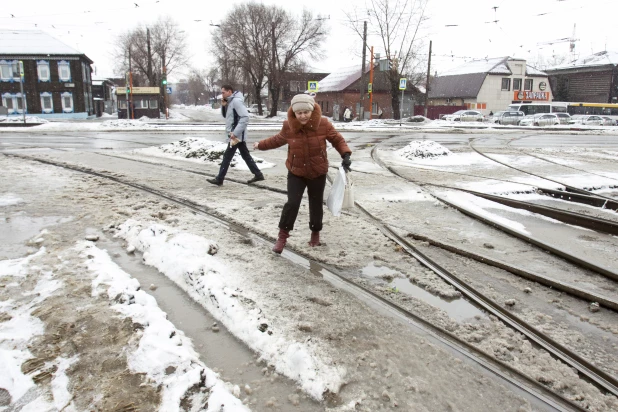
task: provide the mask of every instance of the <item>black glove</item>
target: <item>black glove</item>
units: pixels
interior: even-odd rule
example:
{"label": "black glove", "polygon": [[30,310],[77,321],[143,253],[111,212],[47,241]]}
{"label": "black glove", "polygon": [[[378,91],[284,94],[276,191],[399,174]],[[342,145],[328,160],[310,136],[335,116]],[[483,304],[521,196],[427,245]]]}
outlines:
{"label": "black glove", "polygon": [[351,167],[350,153],[346,153],[343,157],[342,164],[341,164],[344,169],[346,172],[350,172],[351,170],[350,165]]}

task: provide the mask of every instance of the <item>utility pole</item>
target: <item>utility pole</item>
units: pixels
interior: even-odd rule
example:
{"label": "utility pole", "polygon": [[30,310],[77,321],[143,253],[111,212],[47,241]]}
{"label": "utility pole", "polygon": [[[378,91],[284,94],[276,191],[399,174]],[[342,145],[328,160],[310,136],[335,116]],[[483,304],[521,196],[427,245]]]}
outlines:
{"label": "utility pole", "polygon": [[432,41],[430,40],[429,50],[428,65],[427,75],[426,82],[425,106],[424,109],[424,116],[427,117],[428,113],[428,100],[430,85],[430,77],[431,63],[432,45]]}
{"label": "utility pole", "polygon": [[271,37],[272,45],[271,43],[272,54],[271,58],[272,64],[271,79],[272,77],[272,91],[273,91],[271,107],[271,115],[275,116],[277,112],[277,107],[275,107],[275,103],[278,101],[274,95],[275,90],[279,90],[276,86],[277,82],[276,69],[276,47],[275,30],[276,22],[273,20],[271,23]]}
{"label": "utility pole", "polygon": [[369,119],[371,120],[372,118],[373,108],[372,104],[373,100],[373,90],[374,68],[374,62],[373,64],[374,56],[374,49],[372,45],[371,49],[370,70],[370,75],[369,84],[371,84],[371,90],[369,93]]}
{"label": "utility pole", "polygon": [[[365,74],[366,66],[365,68],[366,55],[367,43],[366,45],[367,37],[367,21],[364,21],[363,39],[362,62],[361,78],[360,93],[360,102],[359,119],[364,121],[364,95],[366,86],[365,81]],[[373,62],[370,63],[373,65]]]}
{"label": "utility pole", "polygon": [[26,96],[24,93],[23,85],[24,83],[24,68],[23,61],[19,60],[20,81],[20,91],[22,103],[22,109],[23,123],[26,124]]}
{"label": "utility pole", "polygon": [[133,86],[132,67],[131,52],[131,48],[129,45],[129,76],[130,98],[130,106],[127,107],[129,108],[130,107],[130,115],[131,119],[134,119],[134,115],[133,96]]}
{"label": "utility pole", "polygon": [[163,86],[164,100],[165,112],[166,120],[168,120],[169,114],[168,109],[168,105],[167,84],[167,76],[166,69],[165,56],[165,52],[163,52],[162,55],[162,60],[163,82]]}
{"label": "utility pole", "polygon": [[152,78],[152,59],[151,48],[150,35],[150,31],[148,27],[147,30],[147,50],[148,56],[147,69],[147,73],[150,87],[155,86],[155,83]]}

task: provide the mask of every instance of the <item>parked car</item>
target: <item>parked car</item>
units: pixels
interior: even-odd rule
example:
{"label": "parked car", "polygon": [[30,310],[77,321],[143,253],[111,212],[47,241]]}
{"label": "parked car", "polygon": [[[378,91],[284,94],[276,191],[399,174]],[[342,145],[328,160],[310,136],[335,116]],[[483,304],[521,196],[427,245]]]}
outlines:
{"label": "parked car", "polygon": [[597,115],[574,115],[569,122],[569,124],[593,125],[602,125],[604,121],[602,117]]}
{"label": "parked car", "polygon": [[493,115],[490,121],[502,125],[517,125],[522,118],[526,117],[524,113],[520,111],[500,111]]}
{"label": "parked car", "polygon": [[442,116],[442,120],[453,121],[460,121],[464,122],[473,121],[477,121],[481,122],[485,119],[481,112],[473,110],[460,110],[454,113]]}
{"label": "parked car", "polygon": [[[251,113],[257,114],[259,113],[258,108],[258,104],[253,104],[247,108],[248,112]],[[266,106],[264,105],[262,105],[263,112],[266,112],[267,110]]]}
{"label": "parked car", "polygon": [[560,124],[569,124],[569,123],[571,119],[571,115],[567,113],[555,113],[558,117],[560,121]]}
{"label": "parked car", "polygon": [[606,116],[602,116],[603,121],[604,119],[603,125],[609,126],[613,126],[617,125],[617,121],[611,118]]}
{"label": "parked car", "polygon": [[561,121],[555,113],[549,114],[545,113],[543,114],[538,114],[526,116],[518,123],[521,126],[546,126],[559,125]]}

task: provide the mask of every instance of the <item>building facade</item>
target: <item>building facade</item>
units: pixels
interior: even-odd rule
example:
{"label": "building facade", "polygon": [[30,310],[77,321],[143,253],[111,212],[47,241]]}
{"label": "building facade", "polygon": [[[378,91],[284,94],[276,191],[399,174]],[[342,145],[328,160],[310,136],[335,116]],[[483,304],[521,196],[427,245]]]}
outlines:
{"label": "building facade", "polygon": [[[351,109],[355,118],[360,118],[361,108],[361,90],[368,86],[362,86],[361,75],[361,69],[356,65],[333,72],[318,82],[318,93],[315,98],[316,103],[320,104],[323,114],[331,117],[335,120],[341,120],[346,106]],[[375,64],[372,90],[371,107],[369,93],[364,89],[362,103],[365,119],[374,118],[394,118],[389,80],[385,71],[379,71],[379,64]],[[413,115],[415,104],[419,104],[422,99],[422,93],[407,81],[406,88],[403,94],[403,118]],[[364,80],[365,85],[369,83],[370,67],[368,64]],[[397,95],[401,98],[401,92]]]}
{"label": "building facade", "polygon": [[121,88],[117,86],[116,93],[118,108],[118,119],[139,119],[143,117],[154,118],[160,118],[159,102],[161,91],[159,87],[133,87],[128,93],[126,87]]}
{"label": "building facade", "polygon": [[101,117],[103,113],[112,114],[117,111],[116,88],[115,84],[110,79],[92,79],[92,87],[94,110],[97,117]]}
{"label": "building facade", "polygon": [[555,99],[559,101],[572,102],[611,103],[618,103],[618,53],[604,51],[580,58],[570,63],[546,69],[555,95]]}
{"label": "building facade", "polygon": [[[25,113],[44,118],[85,118],[94,113],[91,73],[92,59],[41,31],[13,30],[0,30],[0,94],[2,98],[2,106],[6,107],[9,115],[21,115]],[[23,66],[23,85],[20,73]]]}
{"label": "building facade", "polygon": [[490,113],[506,109],[509,104],[516,103],[548,102],[553,100],[552,91],[547,73],[528,65],[525,60],[508,57],[474,60],[434,78],[430,81],[429,98],[429,106],[460,106],[479,111],[486,115]]}

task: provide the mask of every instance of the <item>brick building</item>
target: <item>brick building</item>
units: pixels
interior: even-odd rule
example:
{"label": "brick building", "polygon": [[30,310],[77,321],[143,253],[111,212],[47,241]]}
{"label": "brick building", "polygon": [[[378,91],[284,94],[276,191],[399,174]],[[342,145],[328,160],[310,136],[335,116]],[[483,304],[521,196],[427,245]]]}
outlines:
{"label": "brick building", "polygon": [[[318,82],[318,92],[315,98],[325,116],[332,116],[334,120],[341,120],[346,106],[351,108],[354,117],[358,117],[360,110],[360,97],[361,89],[365,89],[369,79],[370,65],[367,66],[365,77],[365,86],[361,86],[361,68],[356,65],[333,72]],[[373,97],[371,111],[372,118],[377,118],[380,108],[382,112],[382,118],[393,118],[393,113],[390,86],[386,71],[379,71],[379,63],[374,66],[374,76],[372,88]],[[408,82],[407,88],[404,92],[403,109],[403,117],[410,117],[413,113],[413,107],[422,100],[422,93]],[[369,118],[369,97],[365,90],[363,102],[365,118]]]}
{"label": "brick building", "polygon": [[589,56],[583,57],[567,64],[556,66],[546,69],[555,96],[555,100],[569,102],[612,103],[618,103],[618,53],[603,51]]}
{"label": "brick building", "polygon": [[[3,106],[7,108],[9,115],[20,115],[24,112],[45,118],[85,118],[94,113],[92,90],[91,69],[92,60],[82,53],[70,47],[42,31],[20,30],[0,30],[0,94]],[[24,79],[23,90],[26,97],[25,102],[20,89],[20,62],[23,62]]]}

